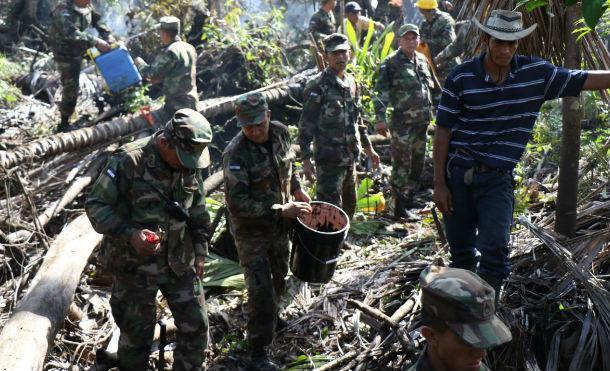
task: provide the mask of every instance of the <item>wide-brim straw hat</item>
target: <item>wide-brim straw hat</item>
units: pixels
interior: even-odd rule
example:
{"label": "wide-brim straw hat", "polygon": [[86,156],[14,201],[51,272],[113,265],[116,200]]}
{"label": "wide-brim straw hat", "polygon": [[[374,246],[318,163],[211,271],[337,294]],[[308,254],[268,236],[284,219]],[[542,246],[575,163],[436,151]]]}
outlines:
{"label": "wide-brim straw hat", "polygon": [[513,11],[503,10],[493,10],[483,26],[476,18],[473,18],[474,23],[484,32],[497,39],[507,41],[512,41],[521,39],[529,35],[537,28],[537,23],[525,29],[523,27],[523,20],[522,13]]}

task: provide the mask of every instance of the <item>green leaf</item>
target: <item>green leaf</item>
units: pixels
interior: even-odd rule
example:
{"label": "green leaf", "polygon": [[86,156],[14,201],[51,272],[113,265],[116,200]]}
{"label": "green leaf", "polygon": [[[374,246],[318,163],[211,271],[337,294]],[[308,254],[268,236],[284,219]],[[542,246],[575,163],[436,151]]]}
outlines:
{"label": "green leaf", "polygon": [[345,31],[346,35],[356,54],[359,53],[359,41],[355,30],[351,23],[348,19],[345,19],[344,23],[345,27]]}
{"label": "green leaf", "polygon": [[365,41],[361,50],[358,55],[359,63],[360,65],[365,56],[367,55],[369,46],[374,33],[374,22],[370,21]]}
{"label": "green leaf", "polygon": [[606,9],[605,0],[583,0],[582,9],[583,17],[586,23],[591,29],[595,28]]}
{"label": "green leaf", "polygon": [[204,276],[202,280],[203,287],[218,287],[228,289],[242,290],[245,289],[245,282],[242,269],[238,263],[220,256],[213,253],[209,253],[205,262]]}
{"label": "green leaf", "polygon": [[357,190],[357,199],[360,199],[364,197],[372,188],[374,183],[373,180],[367,177],[362,180]]}
{"label": "green leaf", "polygon": [[548,4],[547,0],[535,0],[531,1],[531,0],[525,4],[527,11],[531,12],[532,11],[538,8],[543,7],[548,5]]}
{"label": "green leaf", "polygon": [[369,236],[377,232],[385,226],[383,222],[375,220],[368,220],[360,222],[353,222],[350,226],[349,233],[359,236]]}
{"label": "green leaf", "polygon": [[384,44],[380,57],[381,60],[385,59],[386,57],[389,53],[393,41],[395,36],[394,32],[391,32],[386,35],[384,42]]}

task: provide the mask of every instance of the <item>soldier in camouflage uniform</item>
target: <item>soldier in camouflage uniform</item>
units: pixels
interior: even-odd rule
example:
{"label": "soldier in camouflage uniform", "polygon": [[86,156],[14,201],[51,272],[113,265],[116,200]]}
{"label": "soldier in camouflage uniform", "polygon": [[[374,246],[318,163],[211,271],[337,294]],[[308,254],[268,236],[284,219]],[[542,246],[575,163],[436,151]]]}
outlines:
{"label": "soldier in camouflage uniform", "polygon": [[314,39],[317,43],[321,52],[323,49],[323,43],[322,41],[326,36],[336,32],[337,26],[333,11],[337,0],[322,0],[320,9],[311,17],[309,25],[309,32],[313,34]]}
{"label": "soldier in camouflage uniform", "polygon": [[166,123],[178,109],[185,108],[197,109],[198,95],[196,85],[196,65],[197,55],[193,46],[181,40],[180,36],[180,20],[172,15],[160,18],[160,31],[161,39],[164,45],[152,65],[146,64],[141,58],[137,58],[135,62],[143,77],[154,83],[162,82],[165,99],[164,106],[160,109],[152,112],[156,124]]}
{"label": "soldier in camouflage uniform", "polygon": [[331,34],[324,39],[326,59],[329,67],[308,81],[304,93],[304,102],[299,124],[299,141],[304,172],[308,179],[313,180],[312,152],[309,145],[313,142],[313,156],[315,160],[316,190],[318,200],[328,202],[343,208],[350,218],[354,215],[356,206],[356,176],[355,165],[359,158],[361,150],[361,139],[367,156],[372,160],[374,169],[379,166],[379,157],[372,147],[364,126],[360,124],[359,89],[353,77],[344,71],[350,56],[350,46],[346,36],[339,34]]}
{"label": "soldier in camouflage uniform", "polygon": [[[208,323],[201,280],[208,243],[210,218],[206,207],[201,168],[206,166],[202,153],[212,137],[210,125],[202,115],[190,109],[180,109],[163,129],[148,137],[123,146],[113,156],[95,184],[85,203],[85,209],[95,230],[105,235],[101,252],[102,264],[115,276],[110,301],[113,316],[121,331],[118,354],[121,370],[146,370],[156,322],[156,298],[158,289],[166,297],[177,327],[176,346],[174,353],[174,370],[202,370],[208,339]],[[159,240],[155,242],[155,233]]]}
{"label": "soldier in camouflage uniform", "polygon": [[394,22],[394,28],[393,26],[394,33],[403,24],[404,18],[402,2],[395,1],[389,0],[378,0],[377,5],[375,11],[374,19],[382,23],[383,24],[388,25],[392,22]]}
{"label": "soldier in camouflage uniform", "polygon": [[470,31],[472,23],[471,19],[464,21],[456,22],[456,28],[457,32],[456,39],[448,45],[438,54],[434,58],[435,63],[437,63],[442,70],[447,70],[446,65],[452,63],[456,58],[460,58],[466,49],[467,43],[466,38]]}
{"label": "soldier in camouflage uniform", "polygon": [[495,314],[494,289],[473,272],[461,269],[431,266],[423,270],[419,279],[421,291],[422,325],[420,331],[428,342],[416,364],[406,371],[466,370],[488,371],[490,369],[482,361],[486,354],[486,350],[511,341],[512,337],[509,329]]}
{"label": "soldier in camouflage uniform", "polygon": [[[248,315],[247,334],[250,352],[250,366],[257,370],[278,369],[267,357],[265,349],[272,341],[279,320],[278,303],[285,289],[285,277],[288,271],[289,240],[288,235],[288,219],[311,213],[310,198],[301,188],[299,180],[293,170],[295,155],[291,149],[291,143],[287,127],[276,121],[270,121],[270,112],[263,96],[259,93],[253,93],[237,101],[236,115],[242,131],[236,135],[226,148],[223,155],[223,165],[226,202],[230,218],[231,231],[236,243],[240,263],[243,268],[248,292]],[[296,200],[291,202],[291,195]]]}
{"label": "soldier in camouflage uniform", "polygon": [[52,51],[56,67],[60,75],[60,80],[62,87],[62,99],[59,107],[61,120],[56,130],[60,132],[69,131],[69,120],[75,110],[79,91],[79,78],[83,56],[87,49],[95,46],[102,51],[108,51],[110,47],[106,41],[85,31],[91,27],[96,28],[101,37],[108,37],[110,33],[108,28],[101,22],[99,14],[94,12],[90,4],[91,0],[66,0],[58,5],[52,12],[52,20],[49,29],[49,45]]}
{"label": "soldier in camouflage uniform", "polygon": [[[423,43],[427,44],[432,57],[437,55],[449,44],[456,38],[454,27],[455,22],[451,16],[447,13],[440,11],[436,0],[420,0],[415,4],[425,18],[420,25],[420,35]],[[437,76],[441,85],[443,85],[446,77],[453,68],[459,64],[459,59],[454,58],[441,66],[435,61]]]}
{"label": "soldier in camouflage uniform", "polygon": [[431,90],[435,88],[432,75],[426,57],[415,50],[419,42],[419,30],[417,26],[412,24],[405,24],[399,28],[399,42],[400,48],[385,59],[381,64],[375,88],[378,98],[374,102],[377,118],[377,130],[379,134],[386,135],[387,130],[386,115],[387,108],[391,105],[393,110],[390,128],[391,138],[392,167],[391,182],[395,203],[395,217],[407,217],[406,209],[411,207],[413,194],[417,189],[425,160],[426,138],[426,131],[432,117],[432,109]]}
{"label": "soldier in camouflage uniform", "polygon": [[190,29],[186,37],[187,42],[192,45],[196,48],[202,44],[203,27],[209,22],[211,13],[205,4],[205,1],[201,0],[193,0],[189,8],[189,11],[192,15],[192,20]]}

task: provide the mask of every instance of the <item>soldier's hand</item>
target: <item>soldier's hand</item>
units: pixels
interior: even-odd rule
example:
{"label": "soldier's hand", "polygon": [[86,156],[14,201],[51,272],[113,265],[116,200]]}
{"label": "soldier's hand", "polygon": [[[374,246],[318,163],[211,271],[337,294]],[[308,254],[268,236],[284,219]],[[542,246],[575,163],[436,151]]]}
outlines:
{"label": "soldier's hand", "polygon": [[160,247],[160,243],[158,242],[155,244],[147,242],[147,235],[154,234],[154,232],[147,229],[143,229],[134,232],[131,236],[129,240],[130,243],[139,254],[145,256],[156,255]]}
{"label": "soldier's hand", "polygon": [[205,256],[198,255],[195,259],[195,268],[197,277],[202,278],[204,273]]}
{"label": "soldier's hand", "polygon": [[311,199],[309,195],[302,189],[297,189],[299,190],[295,191],[293,197],[294,195],[295,200],[301,202],[310,203],[311,201]]}
{"label": "soldier's hand", "polygon": [[434,185],[433,200],[434,202],[443,214],[451,215],[453,211],[452,198],[451,192],[445,184],[441,185]]}
{"label": "soldier's hand", "polygon": [[96,41],[96,48],[103,52],[109,51],[111,48],[110,44],[103,40],[98,38]]}
{"label": "soldier's hand", "polygon": [[312,164],[310,160],[304,160],[303,163],[303,171],[306,177],[309,181],[313,183],[315,180],[315,172]]}
{"label": "soldier's hand", "polygon": [[134,61],[134,64],[139,68],[143,65],[147,64],[146,63],[141,57],[137,57]]}
{"label": "soldier's hand", "polygon": [[387,128],[387,123],[382,121],[378,121],[376,125],[376,130],[378,134],[385,136],[387,136],[387,132],[388,126]]}
{"label": "soldier's hand", "polygon": [[311,204],[304,202],[293,201],[282,205],[282,217],[287,218],[295,218],[303,216],[311,213]]}

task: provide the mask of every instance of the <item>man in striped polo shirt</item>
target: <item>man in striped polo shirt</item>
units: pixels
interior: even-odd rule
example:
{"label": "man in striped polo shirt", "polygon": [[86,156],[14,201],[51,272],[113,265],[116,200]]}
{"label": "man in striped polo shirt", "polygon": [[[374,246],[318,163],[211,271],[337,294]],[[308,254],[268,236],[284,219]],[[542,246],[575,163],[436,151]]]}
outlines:
{"label": "man in striped polo shirt", "polygon": [[610,88],[610,71],[590,71],[570,70],[552,65],[547,61],[535,57],[516,55],[519,40],[533,32],[537,25],[524,29],[520,12],[493,10],[484,26],[473,18],[474,23],[484,32],[483,39],[488,48],[487,52],[456,67],[447,77],[436,119],[437,128],[434,141],[434,201],[444,215],[445,226],[451,253],[452,266],[475,271],[495,288],[497,296],[510,270],[509,251],[508,247],[514,202],[513,169],[521,157],[532,134],[532,129],[544,101],[569,96],[578,96],[582,90],[597,90]]}

